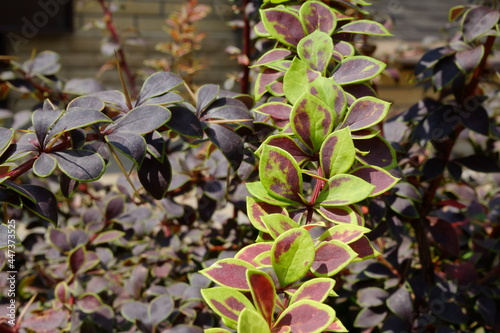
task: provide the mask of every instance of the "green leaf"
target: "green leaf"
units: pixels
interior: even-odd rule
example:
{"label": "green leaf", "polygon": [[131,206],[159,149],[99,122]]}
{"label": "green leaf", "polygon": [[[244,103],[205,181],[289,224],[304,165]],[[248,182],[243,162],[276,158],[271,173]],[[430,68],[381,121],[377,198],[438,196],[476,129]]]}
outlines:
{"label": "green leaf", "polygon": [[263,217],[263,221],[265,224],[270,235],[275,239],[285,232],[289,230],[294,228],[298,228],[300,226],[294,220],[287,216],[279,213],[275,214],[271,214]]}
{"label": "green leaf", "polygon": [[305,276],[311,266],[314,259],[314,245],[312,239],[307,230],[300,228],[292,229],[280,235],[274,242],[271,252],[272,265],[280,283],[281,287],[285,287],[292,283],[293,283]]}
{"label": "green leaf", "polygon": [[353,56],[342,60],[338,66],[336,67],[332,76],[337,83],[342,84],[349,84],[365,82],[377,76],[385,69],[386,65],[380,61],[367,56]]}
{"label": "green leaf", "polygon": [[346,174],[339,174],[330,178],[322,190],[315,203],[316,205],[327,206],[343,206],[355,203],[365,199],[371,194],[375,187],[358,177]]}
{"label": "green leaf", "polygon": [[259,313],[262,317],[264,319],[265,327],[269,328],[272,323],[276,301],[276,289],[272,278],[264,272],[256,270],[247,270],[247,282],[248,282],[254,303]]}
{"label": "green leaf", "polygon": [[318,151],[326,136],[332,131],[336,114],[332,111],[330,107],[314,96],[308,93],[304,93],[298,98],[293,107],[290,116],[290,124],[292,129],[301,141],[314,152]]}
{"label": "green leaf", "polygon": [[334,47],[331,37],[326,33],[316,30],[311,34],[301,39],[297,46],[297,52],[300,58],[307,61],[313,70],[320,72],[324,75],[326,72],[327,67],[331,60]]}
{"label": "green leaf", "polygon": [[332,133],[326,138],[321,147],[319,157],[320,155],[320,163],[324,177],[329,178],[335,175],[344,173],[350,169],[355,160],[356,152],[352,138],[349,129],[345,128],[344,129],[338,130]]}
{"label": "green leaf", "polygon": [[311,271],[317,276],[332,276],[338,273],[359,255],[347,245],[340,241],[334,240],[326,242],[321,242],[316,249],[314,261],[311,267]]}
{"label": "green leaf", "polygon": [[269,326],[261,315],[255,311],[247,308],[245,308],[241,313],[238,322],[237,331],[240,333],[271,333]]}
{"label": "green leaf", "polygon": [[259,164],[259,172],[263,186],[271,196],[278,200],[294,204],[300,203],[303,201],[301,197],[303,183],[299,165],[289,153],[279,148],[271,146],[264,146],[262,153],[262,157]]}
{"label": "green leaf", "polygon": [[255,228],[259,230],[264,232],[268,232],[267,227],[262,218],[269,214],[277,213],[282,214],[288,214],[286,210],[281,207],[272,205],[265,202],[257,201],[251,197],[247,197],[247,214],[250,221]]}
{"label": "green leaf", "polygon": [[211,328],[210,329],[206,329],[205,328],[204,333],[232,333],[231,331],[221,328]]}
{"label": "green leaf", "polygon": [[207,289],[201,289],[201,293],[204,299],[214,312],[215,311],[221,317],[225,325],[233,329],[237,329],[238,321],[242,311],[246,308],[255,311],[255,309],[249,299],[240,292],[231,288],[223,287],[214,287]]}
{"label": "green leaf", "polygon": [[283,81],[283,86],[284,92],[286,97],[290,103],[294,104],[297,100],[304,92],[304,87],[308,86],[310,82],[313,82],[316,78],[321,77],[321,73],[318,72],[311,69],[307,61],[298,58],[294,58],[290,67],[284,76]]}
{"label": "green leaf", "polygon": [[260,11],[263,24],[272,37],[284,44],[290,46],[295,47],[305,35],[304,27],[303,27],[298,15],[284,8],[272,8]]}
{"label": "green leaf", "polygon": [[333,78],[319,77],[313,81],[308,84],[308,92],[312,95],[318,98],[322,101],[327,105],[332,107],[334,112],[337,114],[336,121],[341,121],[344,117],[347,105],[347,101],[343,90],[340,85],[336,84]]}
{"label": "green leaf", "polygon": [[349,108],[345,119],[341,127],[349,127],[351,131],[365,129],[373,126],[382,121],[386,116],[391,103],[369,96],[356,99]]}
{"label": "green leaf", "polygon": [[[246,187],[249,193],[253,196],[261,201],[265,202],[272,205],[279,206],[287,206],[291,204],[287,201],[284,201],[278,200],[271,196],[261,182],[254,182],[250,183],[246,183]],[[263,231],[266,232],[268,231]]]}
{"label": "green leaf", "polygon": [[292,332],[320,333],[325,329],[335,320],[336,316],[335,310],[326,304],[310,300],[302,300],[294,303],[282,312],[276,321],[274,327],[277,332],[283,332],[278,329],[284,326],[289,326]]}

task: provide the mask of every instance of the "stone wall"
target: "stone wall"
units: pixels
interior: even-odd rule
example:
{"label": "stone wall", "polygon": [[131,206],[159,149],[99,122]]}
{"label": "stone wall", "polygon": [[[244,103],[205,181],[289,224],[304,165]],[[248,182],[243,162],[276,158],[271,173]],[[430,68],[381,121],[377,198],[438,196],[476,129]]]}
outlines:
{"label": "stone wall", "polygon": [[[94,77],[102,65],[114,58],[101,54],[101,43],[109,36],[106,30],[85,28],[102,20],[104,14],[97,0],[74,1],[73,7],[73,21],[74,29],[73,33],[53,34],[45,34],[39,33],[34,36],[13,44],[12,40],[6,39],[7,49],[9,53],[18,57],[21,62],[29,58],[33,50],[40,51],[48,49],[58,52],[61,56],[62,69],[60,73],[63,78],[75,78]],[[162,53],[155,51],[155,45],[160,42],[166,42],[169,37],[163,29],[166,19],[172,11],[177,10],[185,0],[119,0],[120,6],[114,13],[114,21],[122,36],[134,36],[138,34],[147,43],[143,45],[125,45],[126,60],[135,72],[144,69],[144,60],[163,57]],[[195,83],[216,83],[221,84],[226,78],[226,73],[240,70],[235,60],[230,60],[224,49],[230,45],[237,45],[240,41],[237,33],[227,26],[227,21],[235,18],[228,0],[199,0],[199,2],[210,6],[212,10],[208,17],[197,23],[199,30],[207,33],[207,37],[203,42],[203,48],[197,54],[208,62],[208,68],[199,72],[196,77]],[[119,88],[119,80],[116,70],[110,70],[103,73],[99,78],[107,87]],[[68,2],[68,0],[37,0],[33,2],[40,7],[40,11],[44,11],[44,7],[39,5],[51,2],[56,3]]]}

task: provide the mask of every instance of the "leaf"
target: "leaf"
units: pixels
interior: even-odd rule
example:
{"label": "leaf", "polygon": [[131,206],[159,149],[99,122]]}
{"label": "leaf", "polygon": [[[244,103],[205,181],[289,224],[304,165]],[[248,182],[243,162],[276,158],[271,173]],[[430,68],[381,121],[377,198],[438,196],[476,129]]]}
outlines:
{"label": "leaf", "polygon": [[314,152],[318,151],[326,136],[330,133],[333,128],[336,114],[325,104],[322,101],[310,94],[304,92],[295,103],[290,114],[290,124],[292,129],[301,141]]}
{"label": "leaf", "polygon": [[107,231],[99,234],[92,242],[92,244],[96,245],[100,244],[111,243],[116,240],[125,235],[125,232],[114,230],[110,230],[112,231]]}
{"label": "leaf", "polygon": [[353,259],[357,257],[357,253],[352,250],[348,245],[336,240],[332,240],[327,242],[321,242],[315,250],[315,254],[314,261],[311,267],[311,271],[317,276],[333,276],[339,272],[350,263]]}
{"label": "leaf", "polygon": [[81,181],[90,181],[99,179],[105,170],[105,163],[101,156],[94,152],[86,150],[67,150],[63,151],[50,153],[57,161],[59,168],[70,178]]}
{"label": "leaf", "polygon": [[312,69],[325,74],[327,67],[331,60],[331,56],[333,52],[333,42],[330,36],[327,34],[318,30],[316,30],[309,35],[301,39],[297,46],[297,52],[300,58],[308,62]]}
{"label": "leaf", "polygon": [[152,300],[149,304],[148,309],[148,314],[149,322],[154,326],[155,326],[166,320],[174,310],[174,301],[170,295],[159,295]]}
{"label": "leaf", "polygon": [[465,38],[465,42],[470,42],[482,36],[490,31],[498,23],[500,16],[500,12],[492,8],[489,8],[485,6],[478,6],[469,10],[465,15],[463,19],[462,25],[463,33]]}
{"label": "leaf", "polygon": [[272,8],[270,9],[260,10],[262,22],[270,35],[285,45],[295,47],[298,43],[305,35],[304,27],[303,27],[298,15],[288,10],[279,8]]}
{"label": "leaf", "polygon": [[373,258],[381,254],[378,251],[374,249],[371,243],[366,236],[364,236],[348,245],[356,252],[358,256],[355,261],[359,261],[368,259]]}
{"label": "leaf", "polygon": [[249,193],[260,201],[262,201],[271,205],[278,206],[288,206],[290,202],[286,201],[282,201],[277,199],[270,195],[269,194],[267,189],[263,186],[261,182],[254,182],[250,183],[246,183],[246,187]]}
{"label": "leaf", "polygon": [[465,106],[465,110],[461,108],[457,109],[460,111],[458,113],[461,119],[461,123],[467,128],[477,133],[481,134],[485,136],[489,136],[490,132],[490,119],[488,113],[485,108],[481,105],[476,105],[472,107]]}
{"label": "leaf", "polygon": [[113,121],[105,115],[99,111],[91,108],[74,107],[72,108],[68,108],[57,121],[51,129],[48,134],[49,137],[54,137],[58,135],[62,132],[67,132],[74,129],[78,128],[82,128],[94,124],[99,124],[110,123]]}
{"label": "leaf", "polygon": [[385,69],[386,65],[382,62],[366,56],[352,56],[341,61],[334,71],[332,76],[336,83],[341,84],[347,84],[360,83],[371,79],[377,76]]}
{"label": "leaf", "polygon": [[294,228],[298,228],[300,226],[295,221],[286,215],[278,213],[276,214],[272,214],[263,216],[263,221],[266,226],[269,233],[273,238],[277,238],[282,234],[287,231]]}
{"label": "leaf", "polygon": [[308,63],[304,60],[300,60],[299,58],[294,58],[290,67],[284,76],[283,81],[283,87],[285,95],[288,101],[293,104],[301,97],[304,92],[304,88],[316,79],[316,78],[321,77],[321,73],[315,71],[310,68]]}
{"label": "leaf", "polygon": [[326,207],[320,206],[316,211],[321,214],[324,218],[332,222],[341,223],[358,224],[358,217],[355,211],[348,206],[336,207]]}
{"label": "leaf", "polygon": [[231,288],[223,287],[213,287],[208,289],[201,289],[201,293],[204,299],[215,313],[216,312],[221,317],[225,324],[230,328],[237,329],[237,323],[242,311],[246,308],[255,311],[255,309],[251,302],[240,292]]}
{"label": "leaf", "polygon": [[86,97],[95,97],[101,100],[108,107],[116,109],[126,113],[130,110],[127,105],[126,99],[124,95],[121,91],[113,90],[108,91],[102,91],[94,93]]}
{"label": "leaf", "polygon": [[383,120],[386,116],[390,106],[390,103],[384,101],[373,97],[363,97],[356,100],[349,108],[345,119],[341,127],[348,127],[352,131],[364,129],[374,126]]}
{"label": "leaf", "polygon": [[282,60],[291,55],[292,53],[291,51],[283,48],[275,48],[265,53],[251,66],[250,65],[251,68],[259,66],[267,65],[276,61]]}
{"label": "leaf", "polygon": [[105,136],[106,141],[115,148],[130,159],[137,165],[140,165],[145,157],[147,148],[145,140],[141,135],[132,132],[128,132],[120,131]]}
{"label": "leaf", "polygon": [[500,172],[500,167],[498,164],[498,162],[486,155],[475,154],[468,156],[464,157],[455,159],[453,161],[475,171],[489,173]]}
{"label": "leaf", "polygon": [[354,140],[354,144],[357,149],[362,152],[368,152],[368,154],[361,155],[357,154],[356,158],[361,162],[366,165],[370,165],[379,167],[385,169],[390,169],[397,165],[396,155],[394,150],[390,144],[383,138],[379,135],[375,135],[377,136],[367,139]]}
{"label": "leaf", "polygon": [[392,36],[384,26],[380,23],[374,21],[362,19],[363,20],[357,20],[346,24],[336,31],[336,33],[350,33],[370,35],[383,36]]}
{"label": "leaf", "polygon": [[134,108],[125,115],[107,127],[106,134],[121,132],[128,132],[136,134],[145,134],[153,131],[159,128],[171,118],[171,114],[169,110],[159,105],[143,105]]}
{"label": "leaf", "polygon": [[461,71],[466,74],[474,70],[479,64],[484,55],[484,47],[482,44],[470,50],[459,51],[455,55],[455,60],[456,64]]}
{"label": "leaf", "polygon": [[77,299],[76,303],[81,311],[82,311],[87,314],[96,312],[103,304],[103,302],[101,298],[97,294],[93,293],[85,293],[81,295]]}
{"label": "leaf", "polygon": [[405,286],[402,286],[399,288],[387,298],[387,305],[391,311],[403,319],[410,320],[413,313],[413,304],[412,299],[410,293]]}
{"label": "leaf", "polygon": [[56,167],[57,167],[57,163],[55,158],[49,154],[45,153],[41,153],[35,161],[33,165],[33,172],[39,177],[46,177],[52,174]]}
{"label": "leaf", "polygon": [[220,89],[218,85],[212,84],[206,84],[199,88],[196,94],[197,106],[197,115],[199,116],[201,113],[203,111],[216,99],[219,94]]}
{"label": "leaf", "polygon": [[366,233],[370,232],[371,230],[367,228],[360,226],[352,224],[339,224],[341,225],[336,225],[330,228],[321,235],[318,239],[320,241],[329,241],[334,240],[339,241],[345,244],[348,244],[355,241],[359,239]]}
{"label": "leaf", "polygon": [[379,167],[375,166],[363,166],[352,171],[351,174],[362,179],[371,184],[375,186],[375,188],[370,196],[372,197],[380,195],[389,190],[395,186],[399,180],[399,178],[393,177],[390,173],[383,169]]}
{"label": "leaf", "polygon": [[14,137],[14,129],[10,128],[6,128],[0,127],[0,156],[6,151],[12,141]]}
{"label": "leaf", "polygon": [[271,333],[271,331],[268,324],[262,316],[257,312],[247,308],[244,308],[239,317],[237,331],[241,333]]}
{"label": "leaf", "polygon": [[[292,155],[299,165],[303,163],[311,158],[309,153],[306,153],[290,135],[282,134],[277,134],[269,137],[265,140],[261,147],[265,147],[267,145],[272,146],[283,149]],[[256,156],[261,156],[261,148],[256,151]]]}
{"label": "leaf", "polygon": [[33,58],[27,61],[22,66],[23,70],[31,76],[44,75],[53,75],[57,73],[60,69],[61,65],[59,63],[60,56],[56,52],[50,51],[43,51],[39,53]]}
{"label": "leaf", "polygon": [[141,105],[148,99],[164,94],[178,86],[182,84],[183,80],[178,76],[172,73],[168,72],[159,72],[153,74],[147,78],[142,87],[137,100],[136,105]]}
{"label": "leaf", "polygon": [[299,12],[301,21],[306,29],[307,33],[312,34],[316,31],[322,32],[328,35],[332,34],[336,27],[337,21],[337,16],[333,9],[327,5],[321,2],[317,1],[306,1],[301,7]]}
{"label": "leaf", "polygon": [[146,281],[150,270],[141,264],[135,266],[129,278],[126,282],[124,288],[130,296],[136,299],[139,299],[141,295],[141,291],[146,285]]}
{"label": "leaf", "polygon": [[256,270],[247,270],[247,281],[257,310],[264,320],[266,327],[270,326],[273,320],[274,310],[276,302],[276,289],[273,281],[269,275],[264,272]]}
{"label": "leaf", "polygon": [[321,168],[322,168],[324,177],[329,178],[335,175],[344,173],[350,169],[354,162],[356,153],[349,129],[345,128],[344,129],[338,130],[328,135],[322,144],[319,155]]}
{"label": "leaf", "polygon": [[411,219],[416,219],[420,216],[414,204],[411,200],[393,195],[394,196],[388,196],[386,200],[392,210],[398,214]]}
{"label": "leaf", "polygon": [[200,271],[200,272],[211,280],[223,286],[246,291],[250,289],[246,279],[246,270],[255,268],[253,265],[243,260],[231,258],[219,260],[211,266]]}
{"label": "leaf", "polygon": [[435,242],[441,250],[445,251],[445,253],[451,256],[458,257],[460,253],[460,243],[459,238],[457,232],[453,226],[449,222],[439,219],[430,225],[429,229],[433,238]]}
{"label": "leaf", "polygon": [[299,288],[293,295],[290,300],[289,304],[292,304],[298,301],[305,300],[310,300],[320,302],[324,302],[327,297],[333,292],[333,288],[335,284],[335,280],[328,278],[314,278],[303,283]]}
{"label": "leaf", "polygon": [[146,321],[148,318],[148,309],[147,305],[141,302],[135,301],[124,303],[121,309],[121,314],[122,314],[124,318],[133,323],[134,323],[138,320],[142,321]]}
{"label": "leaf", "polygon": [[330,178],[320,193],[314,205],[328,206],[326,207],[335,206],[343,206],[358,202],[363,200],[371,194],[375,187],[358,177],[346,174],[339,174]]}
{"label": "leaf", "polygon": [[384,320],[388,313],[384,309],[374,308],[363,308],[358,314],[354,322],[354,327],[368,328],[375,327]]}
{"label": "leaf", "polygon": [[220,150],[224,155],[234,170],[237,170],[243,160],[244,152],[243,142],[240,136],[231,130],[224,126],[216,124],[210,124],[205,130],[207,135],[210,139]]}
{"label": "leaf", "polygon": [[[0,224],[0,249],[4,249],[13,248],[10,246],[22,246],[22,244],[19,238],[15,232],[13,234],[13,229],[11,228],[6,224],[1,223],[3,224]],[[0,257],[0,266],[3,267],[4,263],[4,258]],[[8,250],[7,251],[4,253],[8,253]]]}
{"label": "leaf", "polygon": [[279,236],[274,243],[271,252],[272,265],[280,283],[281,287],[285,287],[301,278],[306,275],[314,260],[314,246],[312,238],[306,230],[299,228],[295,228],[287,231]]}
{"label": "leaf", "polygon": [[460,69],[457,66],[455,62],[455,57],[451,56],[442,59],[434,66],[432,80],[433,85],[436,90],[439,91],[446,87],[452,84],[452,83],[461,73]]}
{"label": "leaf", "polygon": [[167,127],[171,129],[175,132],[181,135],[194,138],[203,138],[203,131],[202,126],[200,122],[196,116],[192,111],[185,107],[179,106],[173,106],[169,108],[172,116],[166,124]]}
{"label": "leaf", "polygon": [[86,259],[86,252],[85,247],[84,245],[80,245],[74,249],[69,253],[68,258],[68,265],[72,273],[75,274],[79,273],[81,268],[83,267]]}
{"label": "leaf", "polygon": [[267,227],[262,218],[268,214],[278,213],[282,214],[286,214],[286,211],[281,207],[277,206],[264,202],[258,201],[250,197],[247,197],[247,214],[250,221],[255,228],[259,230],[264,232],[268,232]]}
{"label": "leaf", "polygon": [[145,190],[155,199],[160,200],[166,196],[172,177],[172,169],[169,160],[165,157],[162,162],[150,156],[146,156],[143,160],[138,170],[138,176],[141,183]]}
{"label": "leaf", "polygon": [[40,110],[40,109],[33,112],[32,117],[32,123],[39,143],[43,148],[46,143],[45,141],[49,131],[54,124],[60,117],[62,115],[62,111],[56,110]]}
{"label": "leaf", "polygon": [[261,181],[263,186],[271,196],[278,200],[294,204],[302,202],[301,194],[302,190],[302,178],[300,173],[300,169],[297,163],[289,153],[279,148],[270,146],[264,146],[262,153],[262,157],[259,166],[259,173],[261,176]]}
{"label": "leaf", "polygon": [[263,68],[259,73],[255,81],[254,89],[254,93],[256,100],[260,99],[266,92],[268,92],[275,96],[282,96],[284,91],[278,91],[271,89],[277,85],[283,84],[279,81],[285,74],[281,71],[275,69],[269,68]]}
{"label": "leaf", "polygon": [[236,253],[234,259],[239,259],[251,264],[256,267],[262,266],[259,263],[256,258],[261,255],[271,250],[273,243],[269,242],[259,242],[261,243],[256,243],[246,246]]}
{"label": "leaf", "polygon": [[318,98],[322,101],[327,105],[332,107],[334,112],[337,114],[336,120],[339,121],[343,119],[347,104],[345,95],[344,91],[340,85],[336,84],[332,78],[318,77],[308,84],[308,92],[312,95]]}
{"label": "leaf", "polygon": [[380,288],[374,287],[368,287],[359,290],[357,294],[357,300],[358,304],[365,308],[370,307],[374,307],[382,305],[386,302],[385,301],[390,294],[385,290]]}
{"label": "leaf", "polygon": [[301,300],[292,304],[280,314],[274,326],[276,331],[280,327],[288,326],[291,328],[291,332],[296,332],[319,333],[329,326],[335,319],[336,313],[330,306],[311,300]]}
{"label": "leaf", "polygon": [[253,109],[253,111],[265,114],[270,116],[273,122],[277,127],[282,128],[289,123],[290,114],[293,106],[284,103],[274,102],[270,102],[261,105]]}

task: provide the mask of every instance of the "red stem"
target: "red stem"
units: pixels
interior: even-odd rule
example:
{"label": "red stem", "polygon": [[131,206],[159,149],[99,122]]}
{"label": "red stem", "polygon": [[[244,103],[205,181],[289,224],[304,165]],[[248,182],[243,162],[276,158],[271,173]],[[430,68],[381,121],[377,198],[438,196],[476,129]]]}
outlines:
{"label": "red stem", "polygon": [[[246,55],[247,59],[250,59],[250,22],[247,14],[246,13],[246,8],[250,0],[243,0],[243,18],[244,22],[243,33],[243,54]],[[248,64],[243,67],[243,75],[240,82],[241,87],[241,91],[244,95],[249,93],[249,83],[250,79],[249,78],[250,70]]]}
{"label": "red stem", "polygon": [[104,13],[104,21],[106,22],[106,26],[113,40],[120,47],[116,51],[118,55],[118,60],[128,79],[131,93],[133,97],[137,97],[137,92],[135,79],[135,75],[131,71],[129,66],[126,60],[125,54],[123,50],[123,44],[122,44],[116,28],[114,24],[113,19],[112,12],[110,11],[108,6],[105,2],[105,0],[98,0],[101,6]]}

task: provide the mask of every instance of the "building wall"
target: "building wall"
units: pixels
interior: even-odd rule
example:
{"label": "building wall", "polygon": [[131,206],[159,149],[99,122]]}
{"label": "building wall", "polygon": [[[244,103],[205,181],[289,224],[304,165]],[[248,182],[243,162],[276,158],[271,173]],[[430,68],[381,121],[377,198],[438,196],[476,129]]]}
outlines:
{"label": "building wall", "polygon": [[[103,13],[99,3],[95,0],[78,1],[74,0],[74,32],[59,34],[43,34],[39,33],[32,37],[24,39],[20,42],[6,39],[7,49],[9,53],[18,57],[21,62],[29,58],[34,50],[39,51],[50,49],[60,54],[62,67],[60,76],[65,79],[95,77],[102,65],[115,58],[101,54],[101,44],[110,34],[105,30],[87,28],[94,23],[102,21]],[[185,0],[124,0],[119,2],[121,6],[113,13],[114,21],[122,36],[132,37],[137,35],[145,41],[146,45],[124,45],[127,61],[135,72],[145,68],[144,61],[148,59],[165,57],[163,53],[155,51],[155,44],[166,41],[170,38],[163,29],[166,19],[172,11],[177,10]],[[214,83],[221,84],[226,78],[226,73],[240,70],[235,60],[230,60],[228,55],[224,52],[226,46],[239,44],[238,34],[227,26],[227,21],[235,18],[231,9],[229,0],[199,0],[199,2],[210,6],[212,10],[208,16],[197,24],[199,31],[206,32],[207,36],[203,43],[203,48],[197,54],[207,62],[208,68],[199,72],[196,77],[195,83]],[[99,78],[107,87],[119,88],[119,79],[116,70],[110,70],[103,73]],[[36,0],[36,4],[52,2],[65,2],[69,0]],[[40,11],[45,11],[44,7],[40,5]]]}

